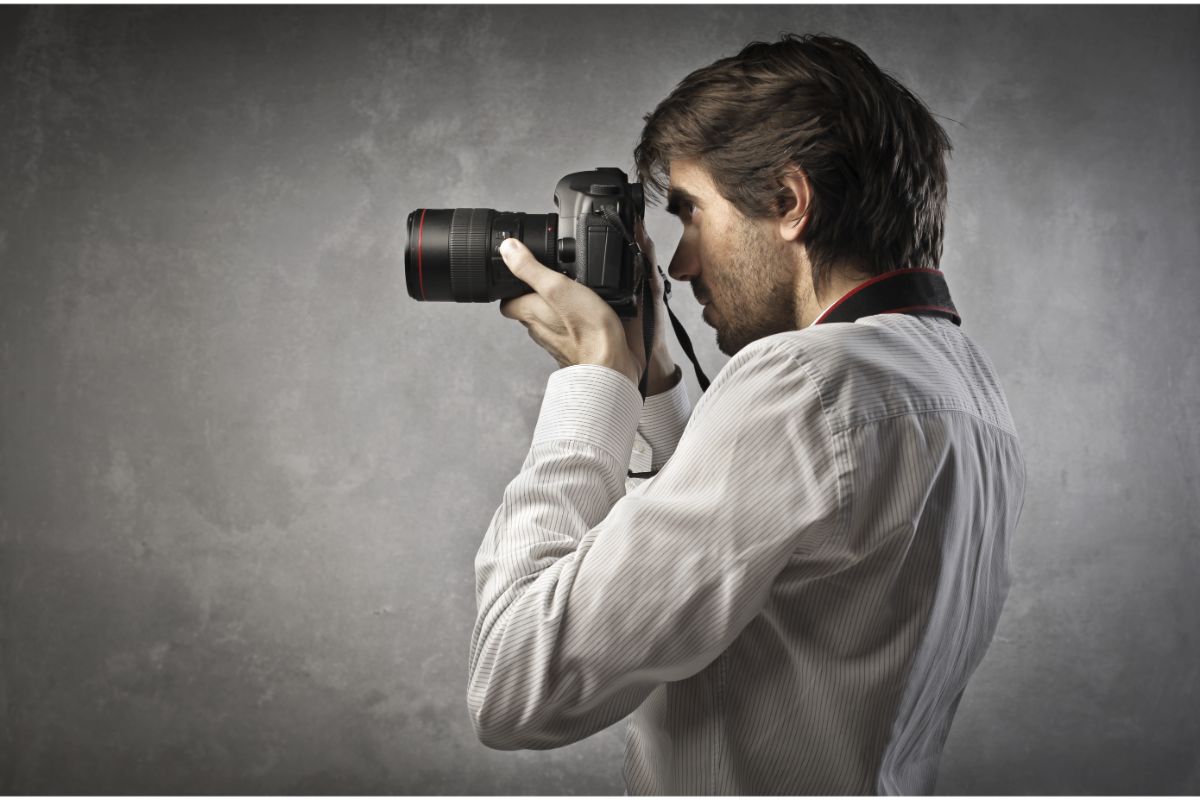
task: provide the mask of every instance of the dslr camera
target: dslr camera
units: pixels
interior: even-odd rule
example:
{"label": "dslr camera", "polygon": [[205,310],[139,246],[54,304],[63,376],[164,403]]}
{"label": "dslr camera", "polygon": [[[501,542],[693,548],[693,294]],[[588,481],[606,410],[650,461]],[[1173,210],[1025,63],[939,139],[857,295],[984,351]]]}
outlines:
{"label": "dslr camera", "polygon": [[529,293],[533,289],[510,273],[499,252],[499,244],[508,237],[521,240],[541,263],[591,288],[625,320],[637,315],[642,277],[640,251],[633,238],[636,220],[644,218],[645,202],[641,183],[630,183],[622,169],[607,167],[565,175],[558,183],[552,196],[558,213],[541,214],[501,211],[487,208],[417,209],[408,215],[405,272],[409,296],[420,301],[489,302]]}

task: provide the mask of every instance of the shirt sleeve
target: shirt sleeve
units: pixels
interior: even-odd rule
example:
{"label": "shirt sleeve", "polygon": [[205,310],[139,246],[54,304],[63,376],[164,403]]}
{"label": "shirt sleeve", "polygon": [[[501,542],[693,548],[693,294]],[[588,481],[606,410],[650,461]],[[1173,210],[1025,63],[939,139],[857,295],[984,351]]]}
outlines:
{"label": "shirt sleeve", "polygon": [[475,560],[478,611],[470,652],[468,705],[477,737],[492,749],[549,749],[579,741],[627,717],[658,685],[691,677],[719,656],[763,607],[774,580],[792,557],[803,557],[831,534],[841,516],[841,483],[832,438],[816,386],[791,354],[759,341],[743,349],[728,362],[698,403],[671,457],[657,474],[626,493],[624,477],[642,402],[635,386],[617,371],[594,365],[569,366],[551,375],[530,450],[520,473],[506,488]]}
{"label": "shirt sleeve", "polygon": [[640,416],[637,429],[652,450],[650,470],[658,470],[673,455],[691,414],[692,408],[685,381],[681,376],[677,384],[669,390],[646,398]]}

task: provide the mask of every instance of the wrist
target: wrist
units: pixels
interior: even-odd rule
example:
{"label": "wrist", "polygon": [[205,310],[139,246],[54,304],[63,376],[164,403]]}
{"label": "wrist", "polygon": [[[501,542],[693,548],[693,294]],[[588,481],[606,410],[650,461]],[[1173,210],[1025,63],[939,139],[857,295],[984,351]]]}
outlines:
{"label": "wrist", "polygon": [[671,361],[666,364],[652,365],[647,384],[647,395],[654,395],[666,392],[674,388],[682,379],[682,369]]}
{"label": "wrist", "polygon": [[623,374],[637,387],[641,378],[641,373],[638,369],[636,363],[630,355],[622,359],[619,355],[614,357],[604,357],[581,363],[593,363],[614,370]]}

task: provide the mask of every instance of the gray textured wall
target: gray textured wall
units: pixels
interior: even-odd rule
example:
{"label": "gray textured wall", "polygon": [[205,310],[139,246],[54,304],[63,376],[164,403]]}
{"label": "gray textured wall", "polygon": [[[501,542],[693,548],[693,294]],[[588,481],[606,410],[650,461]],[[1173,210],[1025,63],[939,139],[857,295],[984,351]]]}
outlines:
{"label": "gray textured wall", "polygon": [[[406,213],[419,205],[550,211],[553,182],[566,171],[608,164],[628,169],[641,118],[690,70],[786,29],[850,37],[930,104],[955,142],[944,266],[971,334],[990,351],[1005,381],[1029,457],[1029,491],[1015,549],[1016,580],[996,641],[963,701],[943,759],[940,793],[1200,793],[1200,418],[1197,77],[1200,10],[1194,7],[536,7],[3,9],[0,26],[0,791],[22,793],[619,793],[624,723],[557,752],[490,752],[473,738],[465,703],[468,643],[475,614],[473,556],[503,489],[522,463],[553,361],[493,305],[417,304],[405,295],[401,255]],[[725,362],[685,286],[676,304],[711,378]],[[647,225],[665,265],[677,238],[677,226],[658,209]]]}

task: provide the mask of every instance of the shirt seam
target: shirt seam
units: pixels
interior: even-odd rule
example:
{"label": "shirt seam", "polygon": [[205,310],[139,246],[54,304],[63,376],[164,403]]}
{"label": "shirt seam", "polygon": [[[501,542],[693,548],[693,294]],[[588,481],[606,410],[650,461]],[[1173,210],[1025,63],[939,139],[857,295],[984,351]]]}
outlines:
{"label": "shirt seam", "polygon": [[837,433],[845,433],[874,424],[881,421],[907,416],[913,416],[944,412],[953,412],[974,418],[1000,433],[1005,434],[1015,439],[1018,435],[1015,430],[995,421],[982,416],[970,410],[955,406],[943,405],[918,409],[912,409],[874,416],[848,425]]}
{"label": "shirt seam", "polygon": [[725,728],[725,694],[729,652],[730,648],[726,648],[718,658],[717,671],[717,717],[718,723],[715,728],[716,742],[716,757],[714,761],[714,771],[711,783],[712,793],[717,794],[723,793],[720,787],[720,780],[723,773],[723,764],[725,753],[723,732]]}
{"label": "shirt seam", "polygon": [[848,459],[843,452],[844,442],[843,431],[836,430],[833,423],[834,410],[822,391],[824,378],[818,367],[810,361],[802,358],[796,352],[788,352],[788,356],[805,374],[812,383],[817,396],[830,440],[830,445],[837,472],[835,485],[837,494],[837,516],[834,524],[827,526],[827,535],[811,546],[810,552],[814,552],[836,536],[844,534],[849,528],[850,516],[848,506],[849,491],[847,484],[850,472]]}
{"label": "shirt seam", "polygon": [[[835,430],[832,419],[834,412],[828,403],[822,391],[823,378],[815,365],[799,357],[797,353],[784,351],[783,355],[802,370],[811,383],[816,394],[821,411],[821,417],[825,424],[837,473],[835,483],[837,497],[836,504],[837,510],[835,523],[826,526],[826,535],[810,546],[810,552],[817,550],[835,536],[844,533],[849,524],[847,479],[850,474],[843,451],[844,439],[842,432]],[[718,724],[716,728],[716,755],[710,787],[712,793],[720,793],[719,784],[724,755],[723,736],[725,711],[724,706],[725,684],[729,647],[717,659],[717,694]],[[795,556],[794,548],[788,557]]]}

